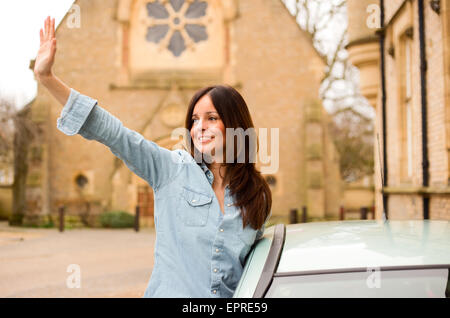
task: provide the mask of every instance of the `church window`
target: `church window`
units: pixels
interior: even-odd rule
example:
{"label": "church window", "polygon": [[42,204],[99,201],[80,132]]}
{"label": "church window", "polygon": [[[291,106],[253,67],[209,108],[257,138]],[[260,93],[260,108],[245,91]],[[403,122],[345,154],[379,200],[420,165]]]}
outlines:
{"label": "church window", "polygon": [[191,42],[195,43],[207,40],[208,36],[206,28],[203,18],[206,16],[206,12],[208,5],[206,1],[192,0],[157,0],[152,2],[148,2],[146,6],[149,20],[146,37],[147,41],[164,45],[176,57],[180,56],[187,47],[187,43]]}

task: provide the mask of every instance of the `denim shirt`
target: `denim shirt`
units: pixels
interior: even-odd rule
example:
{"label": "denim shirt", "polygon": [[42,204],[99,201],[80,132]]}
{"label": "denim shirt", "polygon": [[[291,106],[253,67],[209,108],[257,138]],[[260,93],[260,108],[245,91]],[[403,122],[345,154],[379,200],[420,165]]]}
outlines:
{"label": "denim shirt", "polygon": [[119,120],[97,104],[96,100],[72,90],[57,122],[57,128],[67,135],[81,134],[85,139],[98,141],[110,148],[111,152],[123,161],[129,169],[146,181],[154,189],[154,213],[156,236],[153,271],[143,297],[232,297],[242,274],[246,257],[255,241],[263,235],[264,225],[256,231],[249,225],[244,228],[239,208],[234,206],[235,198],[231,195],[228,184],[225,188],[224,203],[224,213],[221,212],[220,205],[212,187],[213,175],[204,162],[198,164],[186,150],[168,150],[145,138],[140,134],[123,126]]}

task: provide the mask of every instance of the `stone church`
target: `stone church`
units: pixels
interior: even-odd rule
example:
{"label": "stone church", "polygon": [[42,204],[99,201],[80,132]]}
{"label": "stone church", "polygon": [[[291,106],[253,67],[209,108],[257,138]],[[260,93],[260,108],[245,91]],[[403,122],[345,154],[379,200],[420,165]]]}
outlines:
{"label": "stone church", "polygon": [[[177,127],[183,127],[188,103],[195,91],[205,86],[215,84],[229,84],[239,90],[248,104],[256,128],[279,129],[279,149],[271,154],[271,159],[279,158],[276,171],[263,175],[272,187],[273,199],[272,213],[274,217],[287,217],[291,208],[300,210],[306,205],[309,217],[320,218],[338,216],[342,193],[338,158],[328,131],[329,119],[319,99],[319,88],[324,72],[325,63],[313,47],[311,37],[300,28],[281,0],[77,0],[57,28],[57,49],[54,73],[71,87],[82,93],[98,100],[98,104],[120,119],[125,126],[171,150],[177,141],[171,139],[171,132]],[[67,213],[80,215],[86,223],[92,223],[95,216],[102,212],[122,210],[134,214],[137,206],[141,208],[144,224],[151,224],[153,213],[153,193],[148,184],[130,171],[106,146],[79,136],[66,136],[55,127],[63,107],[40,85],[32,107],[32,119],[41,126],[43,134],[42,142],[31,145],[26,193],[27,202],[24,223],[39,223],[58,212],[58,206],[65,205]],[[266,163],[256,162],[260,170]]]}

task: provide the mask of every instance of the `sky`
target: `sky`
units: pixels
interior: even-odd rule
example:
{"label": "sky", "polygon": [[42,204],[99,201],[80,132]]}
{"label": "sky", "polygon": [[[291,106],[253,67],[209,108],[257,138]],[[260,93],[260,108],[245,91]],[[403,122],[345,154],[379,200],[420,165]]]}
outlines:
{"label": "sky", "polygon": [[20,108],[24,106],[34,98],[36,94],[37,86],[33,73],[29,68],[29,62],[36,57],[39,47],[39,31],[44,25],[45,18],[50,15],[55,18],[55,27],[59,24],[71,6],[74,0],[0,0],[0,37],[1,41],[0,58],[0,95],[5,97]]}

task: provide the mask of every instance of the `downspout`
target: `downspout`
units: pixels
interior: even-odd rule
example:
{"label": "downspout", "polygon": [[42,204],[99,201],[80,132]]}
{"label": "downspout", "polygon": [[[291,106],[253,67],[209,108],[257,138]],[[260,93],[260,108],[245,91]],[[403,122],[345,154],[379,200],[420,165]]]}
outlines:
{"label": "downspout", "polygon": [[[426,80],[427,62],[426,57],[425,36],[424,13],[424,0],[418,0],[419,35],[420,49],[420,67],[421,89],[421,101],[422,123],[422,159],[423,187],[425,188],[429,186],[429,165],[428,142],[427,119],[427,91]],[[423,219],[429,219],[429,207],[430,200],[429,196],[425,195],[423,197]]]}
{"label": "downspout", "polygon": [[379,33],[380,55],[381,86],[382,120],[382,131],[383,153],[383,158],[382,193],[383,207],[385,218],[388,219],[388,194],[384,192],[384,189],[388,184],[387,153],[386,114],[386,87],[385,64],[385,31],[384,18],[385,20],[384,11],[384,0],[380,0],[380,29]]}

